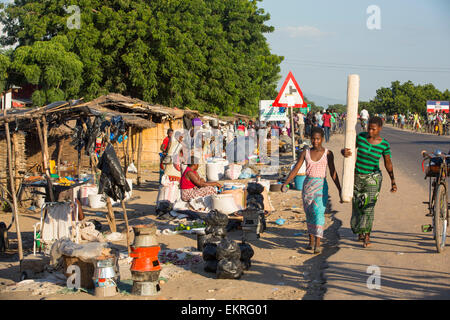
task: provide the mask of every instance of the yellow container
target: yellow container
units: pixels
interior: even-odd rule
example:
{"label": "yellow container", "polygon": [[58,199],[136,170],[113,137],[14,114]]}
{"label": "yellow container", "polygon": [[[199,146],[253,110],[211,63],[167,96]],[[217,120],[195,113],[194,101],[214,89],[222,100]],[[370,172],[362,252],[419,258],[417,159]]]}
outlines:
{"label": "yellow container", "polygon": [[55,160],[51,160],[49,161],[50,169],[50,173],[52,174],[56,174],[56,165]]}

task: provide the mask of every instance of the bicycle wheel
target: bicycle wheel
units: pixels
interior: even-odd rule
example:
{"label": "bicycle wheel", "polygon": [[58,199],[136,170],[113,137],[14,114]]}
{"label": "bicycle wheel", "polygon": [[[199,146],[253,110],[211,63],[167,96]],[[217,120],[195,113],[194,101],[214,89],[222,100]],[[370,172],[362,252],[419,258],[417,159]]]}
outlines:
{"label": "bicycle wheel", "polygon": [[440,184],[437,189],[434,210],[433,224],[434,224],[435,237],[436,247],[439,254],[444,250],[446,239],[447,216],[448,212],[448,206],[447,191],[444,184]]}
{"label": "bicycle wheel", "polygon": [[5,223],[7,228],[7,230],[9,230],[14,222],[13,206],[11,202],[7,199],[1,196],[0,197],[0,221]]}

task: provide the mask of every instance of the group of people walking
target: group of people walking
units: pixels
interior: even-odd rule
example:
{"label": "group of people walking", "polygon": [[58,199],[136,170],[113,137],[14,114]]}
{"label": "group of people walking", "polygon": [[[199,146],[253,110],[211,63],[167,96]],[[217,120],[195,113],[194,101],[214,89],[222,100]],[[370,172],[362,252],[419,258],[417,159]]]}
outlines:
{"label": "group of people walking", "polygon": [[395,113],[389,118],[394,126],[403,129],[409,128],[415,131],[424,131],[438,135],[446,135],[448,130],[447,131],[447,126],[448,122],[446,113],[441,111],[435,112],[430,112],[421,116],[418,112],[406,114],[404,113]]}
{"label": "group of people walking", "polygon": [[[383,158],[385,167],[391,180],[391,192],[396,192],[397,188],[394,176],[389,142],[380,136],[383,124],[383,120],[379,117],[373,117],[368,120],[368,130],[360,133],[356,139],[356,157],[354,187],[352,206],[351,228],[354,234],[358,235],[358,241],[362,241],[364,247],[370,246],[370,235],[373,226],[375,205],[378,199],[382,182],[382,175],[379,165],[379,159]],[[302,165],[306,161],[306,176],[303,186],[302,196],[303,204],[307,219],[307,225],[309,237],[309,243],[306,249],[321,253],[320,243],[323,235],[325,220],[324,214],[328,203],[328,185],[326,179],[326,172],[328,166],[330,176],[337,188],[342,203],[342,192],[340,182],[334,164],[334,155],[332,151],[327,149],[322,146],[325,135],[324,129],[315,126],[311,131],[311,140],[312,148],[303,151],[298,161],[283,184],[283,190],[286,190],[286,186],[294,179]],[[342,149],[341,154],[345,157],[350,157],[352,152],[348,149]]]}

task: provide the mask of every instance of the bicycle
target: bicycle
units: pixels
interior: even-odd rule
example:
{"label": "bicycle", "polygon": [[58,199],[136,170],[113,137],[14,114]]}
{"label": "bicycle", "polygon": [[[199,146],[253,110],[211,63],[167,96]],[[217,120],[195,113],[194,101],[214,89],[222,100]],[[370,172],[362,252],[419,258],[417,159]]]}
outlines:
{"label": "bicycle", "polygon": [[[428,154],[425,150],[422,153],[424,159],[422,163],[422,168],[426,175],[425,174],[425,179],[429,178],[429,193],[428,212],[427,216],[432,216],[433,220],[433,225],[428,225],[422,226],[422,232],[428,232],[433,231],[434,237],[436,244],[437,252],[439,253],[443,252],[445,246],[447,229],[449,222],[448,199],[447,190],[448,192],[447,176],[450,172],[448,162],[450,165],[450,155],[439,152]],[[429,160],[428,170],[425,172],[424,161]]]}

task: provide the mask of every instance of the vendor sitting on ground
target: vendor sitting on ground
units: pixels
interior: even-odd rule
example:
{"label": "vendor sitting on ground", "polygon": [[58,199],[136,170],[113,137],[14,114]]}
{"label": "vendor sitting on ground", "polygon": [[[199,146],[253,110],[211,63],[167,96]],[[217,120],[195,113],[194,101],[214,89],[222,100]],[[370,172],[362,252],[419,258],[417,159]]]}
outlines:
{"label": "vendor sitting on ground", "polygon": [[196,170],[198,170],[198,162],[194,159],[187,167],[183,174],[181,178],[180,186],[181,190],[181,200],[188,202],[193,199],[210,195],[217,194],[215,187],[222,188],[221,184],[217,182],[207,182],[199,176]]}

